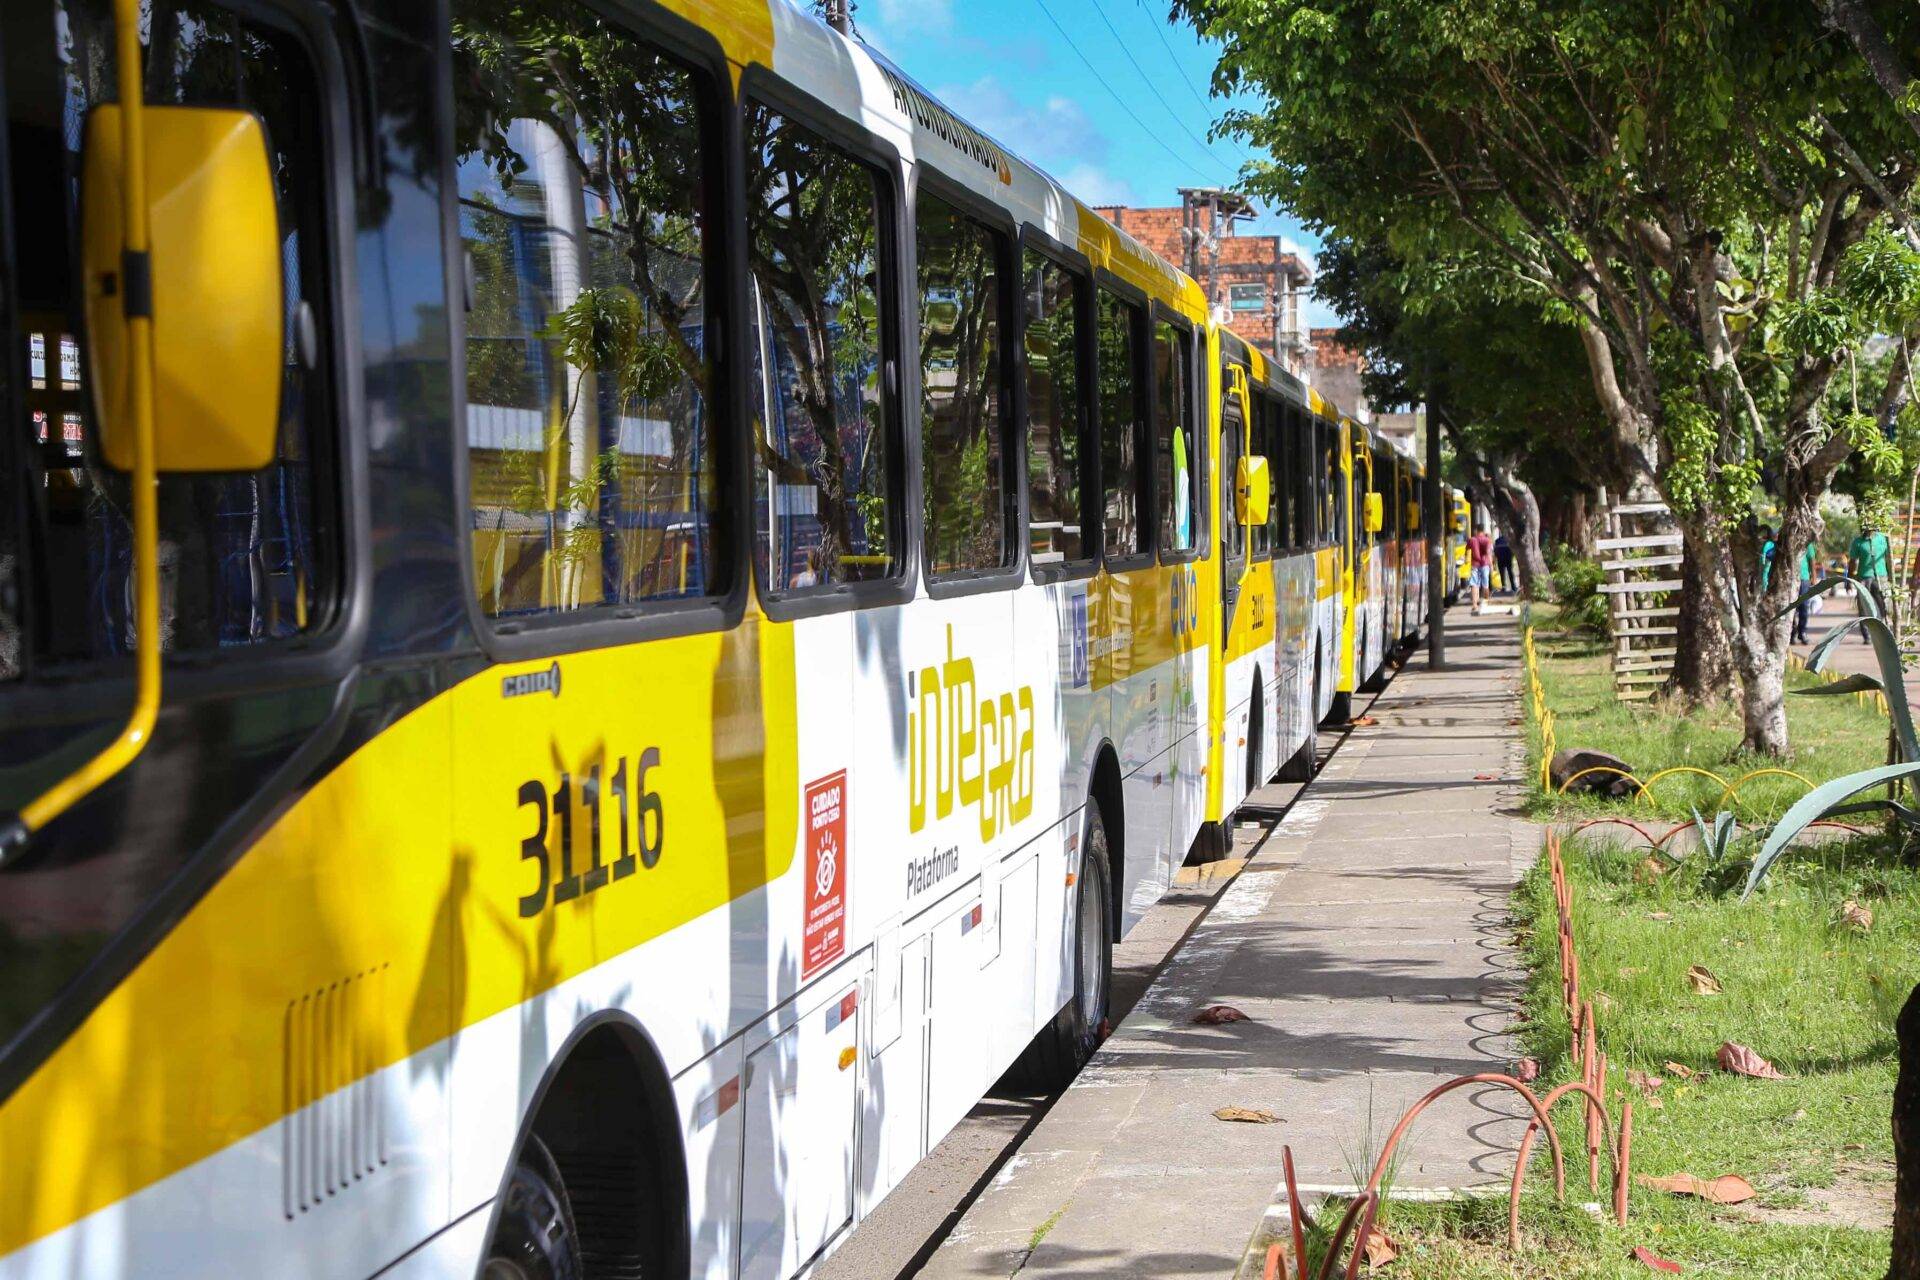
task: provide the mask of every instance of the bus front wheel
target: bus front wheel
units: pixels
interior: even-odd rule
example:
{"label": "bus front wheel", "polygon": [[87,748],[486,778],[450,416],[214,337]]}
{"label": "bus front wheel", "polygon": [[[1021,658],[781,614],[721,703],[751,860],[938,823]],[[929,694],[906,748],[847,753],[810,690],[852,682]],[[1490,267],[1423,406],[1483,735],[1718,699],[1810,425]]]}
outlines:
{"label": "bus front wheel", "polygon": [[529,1135],[513,1169],[479,1280],[581,1280],[583,1275],[576,1231],[559,1169],[544,1144],[535,1136]]}

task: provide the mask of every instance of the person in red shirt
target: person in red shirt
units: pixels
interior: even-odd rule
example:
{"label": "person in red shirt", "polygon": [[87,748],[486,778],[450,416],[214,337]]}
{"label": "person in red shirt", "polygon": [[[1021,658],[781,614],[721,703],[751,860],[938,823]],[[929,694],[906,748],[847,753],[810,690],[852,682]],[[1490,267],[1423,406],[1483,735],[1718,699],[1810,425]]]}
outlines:
{"label": "person in red shirt", "polygon": [[1490,593],[1493,540],[1485,530],[1476,530],[1467,540],[1470,569],[1469,582],[1473,615],[1481,614],[1483,598]]}

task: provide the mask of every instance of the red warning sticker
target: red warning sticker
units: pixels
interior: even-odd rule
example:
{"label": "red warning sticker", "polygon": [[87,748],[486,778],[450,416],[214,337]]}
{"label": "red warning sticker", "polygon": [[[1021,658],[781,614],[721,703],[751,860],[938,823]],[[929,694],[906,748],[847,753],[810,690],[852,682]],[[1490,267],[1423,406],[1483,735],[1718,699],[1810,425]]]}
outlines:
{"label": "red warning sticker", "polygon": [[802,979],[809,977],[845,953],[845,888],[847,876],[846,815],[846,775],[844,769],[807,785],[804,794],[806,842]]}

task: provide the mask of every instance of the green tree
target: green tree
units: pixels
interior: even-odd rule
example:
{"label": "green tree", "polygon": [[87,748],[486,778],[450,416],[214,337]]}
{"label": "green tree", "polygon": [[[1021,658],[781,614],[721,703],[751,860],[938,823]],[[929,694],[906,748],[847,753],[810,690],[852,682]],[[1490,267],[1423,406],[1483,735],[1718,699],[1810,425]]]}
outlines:
{"label": "green tree", "polygon": [[[1708,0],[1178,0],[1179,9],[1224,46],[1217,85],[1264,95],[1264,106],[1229,116],[1226,124],[1276,157],[1247,175],[1253,192],[1281,201],[1314,227],[1385,245],[1413,264],[1460,262],[1532,291],[1575,324],[1608,430],[1609,465],[1664,496],[1686,537],[1679,691],[1713,697],[1739,677],[1747,749],[1785,754],[1783,607],[1791,600],[1792,575],[1774,574],[1764,590],[1754,509],[1764,499],[1780,511],[1782,554],[1795,556],[1814,532],[1818,500],[1856,440],[1823,412],[1826,390],[1848,354],[1888,321],[1887,287],[1920,249],[1904,210],[1920,160],[1914,133],[1851,47],[1831,37],[1813,6],[1782,0],[1730,6]],[[1902,237],[1870,238],[1892,222]]]}
{"label": "green tree", "polygon": [[1606,466],[1608,426],[1591,393],[1577,332],[1564,313],[1491,273],[1463,271],[1454,263],[1412,268],[1382,245],[1360,246],[1335,236],[1320,251],[1315,290],[1344,319],[1343,339],[1369,353],[1365,390],[1374,404],[1427,403],[1430,419],[1445,431],[1475,501],[1486,501],[1513,548],[1523,590],[1545,593],[1549,575],[1541,547],[1543,498],[1568,501],[1603,484],[1620,485],[1621,479]]}

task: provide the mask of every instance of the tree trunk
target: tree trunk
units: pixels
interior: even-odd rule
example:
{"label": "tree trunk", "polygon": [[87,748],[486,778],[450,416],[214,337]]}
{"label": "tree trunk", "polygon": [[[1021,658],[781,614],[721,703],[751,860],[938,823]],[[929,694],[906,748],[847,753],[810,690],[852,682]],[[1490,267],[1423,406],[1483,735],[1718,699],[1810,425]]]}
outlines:
{"label": "tree trunk", "polygon": [[1892,1124],[1896,1169],[1896,1181],[1890,1264],[1886,1280],[1920,1280],[1920,986],[1915,986],[1896,1023],[1899,1058],[1899,1069],[1893,1096]]}
{"label": "tree trunk", "polygon": [[1719,572],[1718,555],[1698,556],[1695,550],[1696,534],[1683,526],[1684,542],[1679,599],[1678,640],[1670,690],[1691,704],[1715,702],[1731,693],[1735,680],[1732,640],[1725,615],[1705,579],[1707,572]]}
{"label": "tree trunk", "polygon": [[1496,466],[1495,481],[1500,487],[1504,506],[1510,509],[1514,529],[1508,531],[1509,544],[1513,552],[1522,594],[1531,600],[1551,597],[1551,582],[1541,546],[1541,517],[1538,502],[1531,488],[1519,481],[1503,468]]}
{"label": "tree trunk", "polygon": [[1764,631],[1777,631],[1779,626],[1766,626],[1758,630],[1750,623],[1743,623],[1736,659],[1740,674],[1740,695],[1743,725],[1742,750],[1771,757],[1786,756],[1789,741],[1785,709],[1785,645],[1773,642]]}

